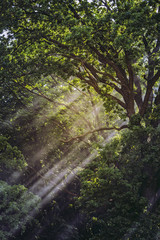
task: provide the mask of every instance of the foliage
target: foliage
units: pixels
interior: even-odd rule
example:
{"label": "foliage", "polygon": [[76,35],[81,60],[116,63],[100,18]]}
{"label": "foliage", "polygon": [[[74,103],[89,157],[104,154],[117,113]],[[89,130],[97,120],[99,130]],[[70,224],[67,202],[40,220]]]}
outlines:
{"label": "foliage", "polygon": [[[1,130],[0,140],[1,146],[0,151],[1,169],[15,168],[22,169],[26,164],[24,156],[29,166],[22,177],[22,182],[26,181],[25,175],[34,176],[28,184],[34,183],[48,171],[52,169],[53,164],[70,153],[69,160],[60,170],[64,170],[70,159],[75,159],[75,163],[81,160],[89,151],[86,146],[90,146],[92,142],[99,140],[95,131],[115,129],[121,120],[129,119],[128,126],[130,130],[114,140],[100,151],[99,156],[81,175],[81,193],[78,202],[82,209],[88,213],[88,222],[85,227],[85,232],[81,234],[83,239],[119,239],[124,237],[131,239],[155,239],[159,237],[159,211],[158,200],[160,183],[159,148],[160,141],[159,118],[160,90],[159,83],[160,71],[159,67],[160,39],[160,9],[158,0],[144,1],[146,0],[123,1],[105,0],[79,1],[75,0],[55,1],[7,0],[2,3],[0,7],[1,14],[0,19],[0,113]],[[2,181],[2,194],[2,228],[1,235],[5,238],[10,233],[10,229],[23,228],[26,222],[21,222],[22,214],[25,220],[35,203],[30,205],[29,196],[34,198],[32,194],[27,192],[25,187],[18,185],[10,186]],[[71,237],[73,228],[66,224],[64,227]],[[86,140],[85,148],[78,145],[78,140]],[[77,141],[75,145],[69,144],[69,139]],[[85,132],[92,133],[91,137],[86,137]],[[80,152],[79,156],[75,156],[77,148]],[[77,229],[74,234],[77,239]],[[15,199],[21,195],[16,203]],[[100,106],[103,101],[104,108]],[[40,174],[35,171],[41,170]],[[71,155],[70,150],[74,150]]]}
{"label": "foliage", "polygon": [[25,229],[26,223],[32,219],[32,212],[36,212],[38,204],[40,198],[30,192],[28,192],[26,188],[22,185],[14,185],[12,186],[3,181],[0,181],[0,210],[1,214],[0,219],[0,237],[2,240],[6,240],[10,237],[16,233],[16,231],[21,231],[21,232],[25,231]]}
{"label": "foliage", "polygon": [[5,137],[1,135],[0,138],[0,169],[2,172],[3,167],[7,168],[18,169],[20,170],[26,166],[27,166],[27,164],[25,160],[23,155],[19,149],[15,146],[12,147],[8,141],[7,137]]}
{"label": "foliage", "polygon": [[114,139],[102,149],[101,148],[99,158],[91,163],[89,167],[80,174],[81,178],[81,191],[80,196],[77,201],[82,210],[89,214],[88,221],[85,232],[82,238],[87,239],[123,239],[124,235],[128,239],[157,239],[159,232],[159,207],[156,206],[159,204],[159,195],[160,181],[159,177],[160,165],[160,154],[159,150],[160,138],[160,129],[146,128],[135,127],[132,131],[125,132],[121,136]]}
{"label": "foliage", "polygon": [[5,50],[1,57],[1,74],[0,78],[3,84],[7,84],[9,78],[10,84],[17,85],[26,86],[30,84],[34,85],[41,76],[48,76],[52,74],[59,76],[68,81],[69,77],[74,77],[84,90],[91,89],[95,91],[102,97],[107,111],[121,116],[130,118],[137,112],[143,117],[149,107],[156,99],[160,74],[159,65],[160,31],[159,20],[160,14],[157,0],[147,1],[142,0],[134,1],[78,1],[70,0],[49,2],[51,1],[34,1],[26,0],[22,3],[17,0],[15,2],[7,1],[1,5],[1,49]]}

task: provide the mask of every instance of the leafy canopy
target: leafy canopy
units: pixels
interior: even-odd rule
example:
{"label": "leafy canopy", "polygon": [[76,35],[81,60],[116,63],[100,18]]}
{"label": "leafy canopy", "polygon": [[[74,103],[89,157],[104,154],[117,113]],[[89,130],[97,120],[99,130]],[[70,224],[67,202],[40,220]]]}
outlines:
{"label": "leafy canopy", "polygon": [[7,36],[1,37],[1,50],[6,49],[6,55],[2,54],[1,59],[1,81],[6,82],[9,78],[11,82],[18,83],[25,85],[31,82],[34,84],[41,75],[48,75],[52,73],[67,79],[71,76],[79,80],[84,88],[93,88],[102,98],[108,111],[118,112],[122,118],[124,115],[130,118],[137,112],[142,118],[146,112],[148,107],[158,103],[158,86],[160,74],[159,63],[160,41],[160,17],[158,0],[146,1],[142,0],[126,1],[109,1],[105,0],[101,1],[76,1],[72,0],[60,1],[35,1],[25,0],[23,2],[16,0],[14,1],[5,1],[1,6],[1,32],[7,31]]}

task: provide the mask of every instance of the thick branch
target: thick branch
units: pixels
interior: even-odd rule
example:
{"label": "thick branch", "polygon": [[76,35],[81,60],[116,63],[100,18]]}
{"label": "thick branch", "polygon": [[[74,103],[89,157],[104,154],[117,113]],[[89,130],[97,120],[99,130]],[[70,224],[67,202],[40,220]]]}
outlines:
{"label": "thick branch", "polygon": [[136,87],[136,90],[134,90],[134,98],[139,109],[139,111],[140,111],[142,104],[142,92],[141,88],[140,81],[137,76],[134,76],[134,83]]}
{"label": "thick branch", "polygon": [[142,106],[140,113],[142,117],[144,115],[146,110],[148,106],[149,99],[152,91],[152,88],[159,78],[160,76],[160,71],[159,69],[152,79],[150,79],[150,82],[149,80],[146,92]]}
{"label": "thick branch", "polygon": [[149,87],[151,84],[151,87],[153,87],[155,83],[156,83],[160,76],[160,70],[158,70],[156,74],[149,80]]}
{"label": "thick branch", "polygon": [[91,50],[95,51],[93,52],[96,53],[100,62],[104,64],[108,64],[109,66],[113,68],[116,73],[118,78],[121,82],[121,83],[126,84],[127,84],[127,80],[126,75],[124,69],[123,69],[112,61],[112,60],[107,57],[106,57],[102,54],[94,47],[89,45],[90,49],[91,47]]}
{"label": "thick branch", "polygon": [[145,48],[146,51],[149,56],[150,52],[149,46],[147,40],[145,36],[143,36],[143,41]]}
{"label": "thick branch", "polygon": [[127,65],[129,76],[129,86],[131,91],[133,91],[133,80],[134,82],[133,74],[133,70],[130,59],[129,58],[129,54],[126,50],[125,52],[126,63]]}
{"label": "thick branch", "polygon": [[116,79],[110,74],[106,73],[103,73],[99,71],[94,67],[92,65],[85,62],[84,64],[85,68],[86,70],[86,68],[89,69],[89,70],[96,79],[97,80],[98,80],[103,83],[107,85],[109,85],[115,89],[116,91],[122,95],[123,94],[121,89],[113,83],[111,82],[109,82],[102,78],[97,75],[97,73],[102,74],[104,76],[108,77],[113,81],[117,83]]}

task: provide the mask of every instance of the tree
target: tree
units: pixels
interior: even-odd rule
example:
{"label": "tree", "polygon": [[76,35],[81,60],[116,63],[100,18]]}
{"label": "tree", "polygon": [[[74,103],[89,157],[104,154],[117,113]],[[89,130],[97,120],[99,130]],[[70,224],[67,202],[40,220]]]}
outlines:
{"label": "tree", "polygon": [[[42,75],[48,75],[52,73],[62,77],[67,80],[71,76],[75,78],[75,81],[80,81],[83,88],[94,89],[102,98],[108,111],[112,111],[118,113],[131,119],[134,114],[138,114],[142,119],[150,107],[150,113],[153,112],[154,106],[159,104],[159,91],[158,87],[160,74],[159,64],[160,40],[160,16],[158,2],[157,0],[149,1],[140,0],[128,1],[109,1],[105,0],[99,1],[76,1],[72,0],[60,1],[34,1],[26,0],[22,2],[17,0],[4,2],[1,6],[1,24],[0,28],[3,35],[7,30],[7,36],[1,37],[1,44],[6,46],[7,55],[1,57],[1,66],[3,81],[9,77],[11,82],[22,84],[24,86],[32,82],[32,84]],[[9,71],[6,77],[5,71]],[[10,67],[8,70],[8,63]]]}
{"label": "tree", "polygon": [[[88,217],[85,226],[81,232],[83,237],[81,239],[133,239],[131,240],[140,239],[158,239],[159,235],[159,218],[160,188],[159,173],[160,169],[159,158],[159,154],[160,128],[135,127],[134,131],[126,131],[122,134],[112,139],[112,141],[100,149],[99,157],[93,161],[86,169],[80,173],[81,182],[80,195],[77,199],[77,202],[83,212],[84,210]],[[145,137],[150,136],[147,141]]]}

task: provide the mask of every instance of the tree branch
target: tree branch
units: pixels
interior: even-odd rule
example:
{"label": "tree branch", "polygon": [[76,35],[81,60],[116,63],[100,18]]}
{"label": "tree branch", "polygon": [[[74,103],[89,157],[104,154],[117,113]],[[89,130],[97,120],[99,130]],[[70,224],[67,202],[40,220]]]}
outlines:
{"label": "tree branch", "polygon": [[158,70],[156,74],[155,73],[154,77],[151,78],[150,81],[148,81],[147,89],[146,92],[142,106],[140,113],[140,114],[142,117],[145,113],[146,109],[148,105],[148,100],[149,102],[150,95],[152,91],[152,88],[156,82],[160,77],[160,70]]}
{"label": "tree branch", "polygon": [[142,92],[141,88],[140,81],[136,75],[134,77],[134,83],[136,87],[136,90],[134,90],[134,98],[139,110],[141,109],[142,103]]}
{"label": "tree branch", "polygon": [[60,42],[56,40],[51,38],[47,38],[50,36],[45,37],[47,36],[44,37],[43,35],[42,38],[45,42],[49,44],[53,43],[59,47],[64,49],[68,50],[69,46],[61,43],[62,42]]}
{"label": "tree branch", "polygon": [[[88,41],[87,44],[94,53],[96,53],[99,59],[99,61],[103,63],[103,64],[107,64],[113,68],[116,72],[119,79],[123,82],[127,83],[127,80],[125,71],[121,66],[117,66],[111,59],[111,57],[109,57],[109,58],[100,53],[97,48],[92,45],[88,44],[90,43]],[[82,21],[81,22],[84,26],[85,24],[82,19],[78,14],[75,9],[71,4],[69,4],[69,8],[74,15],[75,18]],[[108,52],[107,53],[109,56]]]}
{"label": "tree branch", "polygon": [[143,36],[143,41],[145,48],[146,51],[149,56],[150,52],[149,46],[147,40],[145,36]]}
{"label": "tree branch", "polygon": [[96,132],[103,131],[113,130],[120,131],[123,129],[128,128],[128,125],[124,125],[120,127],[110,127],[112,128],[104,127],[100,128],[92,130],[93,131],[89,131],[79,136],[74,137],[68,140],[61,140],[62,142],[67,143],[77,140],[81,140],[88,135]]}
{"label": "tree branch", "polygon": [[133,80],[134,82],[133,74],[133,70],[130,59],[129,58],[129,54],[126,50],[125,52],[125,55],[127,67],[128,68],[129,80],[129,86],[131,91],[133,91]]}
{"label": "tree branch", "polygon": [[110,94],[106,93],[102,93],[102,92],[97,83],[93,78],[92,76],[88,76],[90,80],[91,81],[88,81],[82,76],[80,72],[78,74],[77,72],[77,77],[78,77],[83,81],[85,81],[88,85],[92,86],[97,93],[103,96],[109,97],[110,98],[118,103],[122,108],[126,109],[126,104],[116,97]]}

